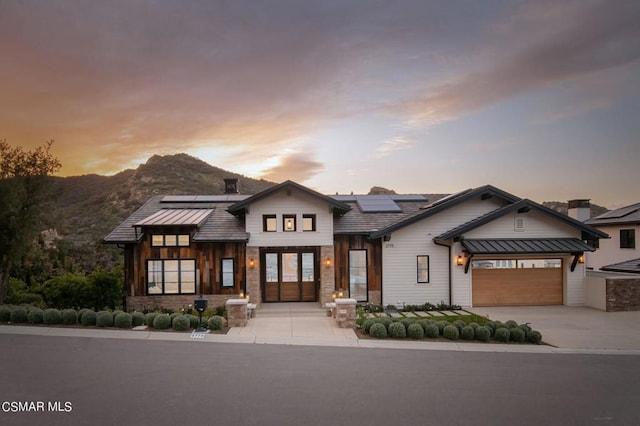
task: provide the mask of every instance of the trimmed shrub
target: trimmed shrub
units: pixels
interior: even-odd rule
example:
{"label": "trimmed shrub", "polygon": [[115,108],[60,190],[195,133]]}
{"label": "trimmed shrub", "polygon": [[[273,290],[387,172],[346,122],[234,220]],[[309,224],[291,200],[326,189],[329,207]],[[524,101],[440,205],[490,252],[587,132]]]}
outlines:
{"label": "trimmed shrub", "polygon": [[440,336],[440,332],[438,326],[434,323],[430,324],[428,324],[425,328],[425,336],[429,338],[437,338]]}
{"label": "trimmed shrub", "polygon": [[113,326],[114,316],[113,318],[113,313],[109,311],[99,311],[96,315],[96,326],[101,327],[111,327]]}
{"label": "trimmed shrub", "polygon": [[493,336],[494,332],[495,334],[496,327],[495,323],[492,321],[488,321],[483,325],[488,328],[489,328],[491,335]]}
{"label": "trimmed shrub", "polygon": [[182,315],[182,313],[180,312],[175,312],[170,314],[170,318],[173,325],[173,322],[174,318],[180,315]]}
{"label": "trimmed shrub", "polygon": [[458,328],[459,333],[461,333],[463,327],[467,326],[467,325],[464,321],[460,320],[457,320],[453,322],[453,325],[457,327],[455,328]]}
{"label": "trimmed shrub", "polygon": [[82,315],[86,312],[92,310],[87,308],[83,308],[79,310],[78,309],[77,316],[77,321],[80,322],[81,322]]}
{"label": "trimmed shrub", "polygon": [[510,341],[512,341],[518,343],[523,343],[525,340],[525,332],[520,328],[516,326],[516,327],[510,329]]}
{"label": "trimmed shrub", "polygon": [[171,326],[171,319],[169,315],[165,314],[158,314],[153,320],[153,328],[161,330],[169,329]]}
{"label": "trimmed shrub", "polygon": [[112,312],[114,321],[115,321],[116,316],[121,313],[123,313],[123,311],[121,310],[116,310]]}
{"label": "trimmed shrub", "polygon": [[65,309],[61,312],[62,318],[62,324],[68,325],[72,325],[77,324],[78,320],[78,314],[76,310],[72,309]]}
{"label": "trimmed shrub", "polygon": [[494,330],[497,330],[499,328],[508,328],[505,324],[500,321],[494,321],[495,326]]}
{"label": "trimmed shrub", "polygon": [[114,320],[114,326],[118,328],[120,328],[127,329],[132,327],[132,322],[133,322],[131,314],[125,312],[121,312],[116,315],[116,316]]}
{"label": "trimmed shrub", "polygon": [[450,324],[445,327],[443,331],[443,337],[450,340],[456,340],[458,339],[460,334],[457,327],[454,325]]}
{"label": "trimmed shrub", "polygon": [[27,310],[25,307],[19,306],[21,307],[16,307],[10,311],[10,321],[17,324],[20,323],[28,323]]}
{"label": "trimmed shrub", "polygon": [[424,331],[423,327],[419,324],[415,323],[409,325],[407,329],[407,336],[412,339],[420,339],[424,338]]}
{"label": "trimmed shrub", "polygon": [[389,326],[393,323],[393,321],[392,319],[388,317],[385,317],[380,319],[381,322],[385,327],[388,331]]}
{"label": "trimmed shrub", "polygon": [[509,329],[510,329],[514,328],[518,326],[517,322],[513,320],[507,320],[504,325]]}
{"label": "trimmed shrub", "polygon": [[39,308],[35,307],[34,308],[28,310],[27,316],[28,322],[32,324],[41,324],[43,321],[43,310]]}
{"label": "trimmed shrub", "polygon": [[406,336],[406,329],[404,325],[400,322],[394,322],[389,326],[388,331],[388,335],[393,338],[405,338]]}
{"label": "trimmed shrub", "polygon": [[378,338],[382,338],[387,337],[387,329],[384,323],[374,323],[370,328],[369,334],[374,337]]}
{"label": "trimmed shrub", "polygon": [[446,321],[438,321],[434,324],[438,327],[440,336],[441,335],[443,335],[444,329],[446,326],[451,325]]}
{"label": "trimmed shrub", "polygon": [[145,324],[148,326],[153,327],[153,323],[155,318],[160,314],[156,312],[150,312],[146,314],[145,315]]}
{"label": "trimmed shrub", "polygon": [[8,306],[4,305],[0,307],[0,322],[9,322],[10,320],[11,310]]}
{"label": "trimmed shrub", "polygon": [[62,316],[59,310],[50,308],[44,311],[43,316],[43,323],[51,325],[56,324],[60,324],[62,320]]}
{"label": "trimmed shrub", "polygon": [[95,326],[97,321],[97,316],[96,312],[92,310],[89,310],[84,312],[80,318],[80,323],[84,326]]}
{"label": "trimmed shrub", "polygon": [[420,325],[421,325],[424,331],[426,332],[426,328],[429,324],[433,324],[435,322],[432,320],[426,319],[422,319],[415,322]]}
{"label": "trimmed shrub", "polygon": [[468,324],[470,327],[474,328],[474,330],[480,325],[476,322],[472,322]]}
{"label": "trimmed shrub", "polygon": [[540,332],[536,330],[532,330],[530,335],[528,341],[534,344],[540,344],[542,340],[542,336]]}
{"label": "trimmed shrub", "polygon": [[367,319],[363,322],[362,327],[365,333],[368,333],[371,326],[376,322],[374,319],[370,318],[368,319]]}
{"label": "trimmed shrub", "polygon": [[190,314],[186,314],[188,315],[184,315],[189,319],[190,324],[190,328],[195,329],[199,327],[200,326],[199,317],[195,315]]}
{"label": "trimmed shrub", "polygon": [[224,319],[223,317],[218,315],[214,315],[208,319],[208,328],[211,330],[220,330],[223,328],[224,324]]}
{"label": "trimmed shrub", "polygon": [[474,340],[475,338],[475,331],[473,327],[469,326],[464,326],[460,332],[460,336],[462,340]]}
{"label": "trimmed shrub", "polygon": [[529,341],[529,338],[532,330],[529,326],[525,324],[522,324],[517,327],[520,328],[525,334],[525,341]]}
{"label": "trimmed shrub", "polygon": [[495,330],[494,337],[497,341],[504,343],[508,342],[510,339],[510,330],[504,327],[500,327]]}
{"label": "trimmed shrub", "polygon": [[484,326],[479,326],[475,329],[475,333],[476,339],[482,342],[487,342],[490,340],[491,336],[491,332],[489,328]]}
{"label": "trimmed shrub", "polygon": [[136,312],[138,311],[131,313],[132,319],[132,326],[135,327],[144,325],[145,319],[145,315],[141,312]]}
{"label": "trimmed shrub", "polygon": [[173,318],[172,325],[173,329],[177,331],[186,331],[190,329],[190,322],[188,318],[186,316],[182,315],[178,315]]}
{"label": "trimmed shrub", "polygon": [[414,319],[406,318],[402,318],[404,319],[400,319],[400,323],[402,323],[405,328],[405,332],[407,330],[410,325],[415,323],[415,321]]}

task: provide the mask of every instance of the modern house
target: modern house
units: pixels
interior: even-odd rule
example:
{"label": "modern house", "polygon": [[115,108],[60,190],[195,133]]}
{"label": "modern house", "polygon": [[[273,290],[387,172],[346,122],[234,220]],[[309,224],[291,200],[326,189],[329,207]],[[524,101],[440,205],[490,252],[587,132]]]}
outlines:
{"label": "modern house", "polygon": [[587,220],[583,222],[610,235],[610,239],[601,241],[598,251],[587,255],[587,264],[589,269],[615,272],[640,273],[640,249],[637,238],[640,233],[640,202],[614,210]]}
{"label": "modern house", "polygon": [[104,238],[104,242],[118,245],[124,249],[127,308],[132,309],[161,307],[186,308],[200,293],[213,305],[220,305],[243,292],[249,294],[253,303],[304,301],[329,302],[336,291],[363,303],[403,305],[442,302],[464,306],[539,305],[557,304],[578,305],[585,304],[585,282],[584,253],[594,251],[599,239],[609,237],[606,233],[527,199],[522,199],[490,185],[469,189],[441,198],[428,195],[324,195],[292,181],[286,181],[254,195],[239,195],[236,180],[225,180],[225,195],[180,196],[172,195],[153,197]]}

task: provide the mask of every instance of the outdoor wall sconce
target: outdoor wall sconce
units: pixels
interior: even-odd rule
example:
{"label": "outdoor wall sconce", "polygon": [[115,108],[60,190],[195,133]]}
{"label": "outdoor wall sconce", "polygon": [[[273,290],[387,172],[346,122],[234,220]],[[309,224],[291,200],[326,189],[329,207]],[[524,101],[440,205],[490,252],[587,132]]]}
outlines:
{"label": "outdoor wall sconce", "polygon": [[578,258],[578,262],[581,264],[583,264],[585,261],[584,255],[580,255]]}
{"label": "outdoor wall sconce", "polygon": [[344,294],[343,295],[343,291],[338,291],[338,298],[343,298]]}
{"label": "outdoor wall sconce", "polygon": [[254,268],[255,264],[255,261],[252,257],[250,260],[249,258],[248,264],[250,268]]}
{"label": "outdoor wall sconce", "polygon": [[456,263],[459,267],[460,266],[464,265],[464,257],[462,255],[458,255],[456,259]]}
{"label": "outdoor wall sconce", "polygon": [[293,223],[293,219],[288,218],[285,222],[285,229],[289,231],[293,230],[294,228]]}
{"label": "outdoor wall sconce", "polygon": [[329,258],[328,256],[325,260],[325,265],[328,267],[330,267],[332,263],[330,256]]}
{"label": "outdoor wall sconce", "polygon": [[242,299],[244,299],[245,295],[244,292],[240,292],[239,294],[239,298]]}

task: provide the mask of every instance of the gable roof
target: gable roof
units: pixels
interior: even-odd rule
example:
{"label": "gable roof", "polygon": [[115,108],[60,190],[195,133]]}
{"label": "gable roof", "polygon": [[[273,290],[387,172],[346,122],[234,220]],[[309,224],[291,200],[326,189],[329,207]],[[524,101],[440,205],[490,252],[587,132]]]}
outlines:
{"label": "gable roof", "polygon": [[607,225],[640,224],[640,203],[634,204],[619,208],[587,220],[584,222],[592,226]]}
{"label": "gable roof", "polygon": [[626,261],[601,267],[600,269],[604,271],[619,272],[633,273],[640,274],[640,258],[637,258]]}
{"label": "gable roof", "polygon": [[497,188],[491,185],[486,185],[476,188],[471,188],[442,198],[423,207],[413,215],[402,219],[375,232],[371,233],[370,238],[379,238],[400,229],[429,217],[474,198],[479,197],[484,199],[491,198],[495,196],[508,202],[513,203],[520,200],[520,198]]}
{"label": "gable roof", "polygon": [[323,201],[330,205],[340,214],[344,214],[352,208],[349,205],[317,192],[290,180],[287,180],[247,198],[228,207],[227,211],[235,215],[241,215],[245,213],[246,208],[250,205],[271,195],[283,189],[296,189],[310,196]]}
{"label": "gable roof", "polygon": [[505,215],[512,212],[525,212],[533,209],[543,214],[548,215],[587,234],[596,238],[608,238],[609,236],[605,233],[587,225],[582,222],[528,199],[523,199],[488,213],[461,225],[435,237],[435,241],[443,242],[447,240],[460,238],[466,233]]}

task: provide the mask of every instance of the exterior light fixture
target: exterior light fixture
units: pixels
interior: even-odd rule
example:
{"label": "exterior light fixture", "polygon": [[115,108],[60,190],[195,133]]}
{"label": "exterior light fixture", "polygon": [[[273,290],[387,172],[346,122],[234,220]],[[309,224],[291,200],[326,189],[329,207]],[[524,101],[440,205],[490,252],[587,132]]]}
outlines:
{"label": "exterior light fixture", "polygon": [[580,255],[578,258],[578,262],[582,264],[586,261],[585,260],[584,254]]}
{"label": "exterior light fixture", "polygon": [[330,267],[332,263],[330,256],[329,258],[328,256],[325,260],[325,265],[328,267]]}
{"label": "exterior light fixture", "polygon": [[464,265],[464,257],[462,255],[458,255],[456,259],[456,263],[459,267],[460,266]]}
{"label": "exterior light fixture", "polygon": [[331,296],[333,301],[335,302],[336,296],[337,298],[337,293],[334,291]]}
{"label": "exterior light fixture", "polygon": [[244,292],[240,292],[239,297],[240,299],[244,299],[245,295]]}
{"label": "exterior light fixture", "polygon": [[252,258],[250,258],[248,263],[250,268],[253,268],[255,265],[255,260]]}
{"label": "exterior light fixture", "polygon": [[343,291],[339,291],[338,294],[338,298],[343,298]]}
{"label": "exterior light fixture", "polygon": [[287,230],[293,230],[293,220],[288,218],[287,220],[286,218],[285,226]]}

